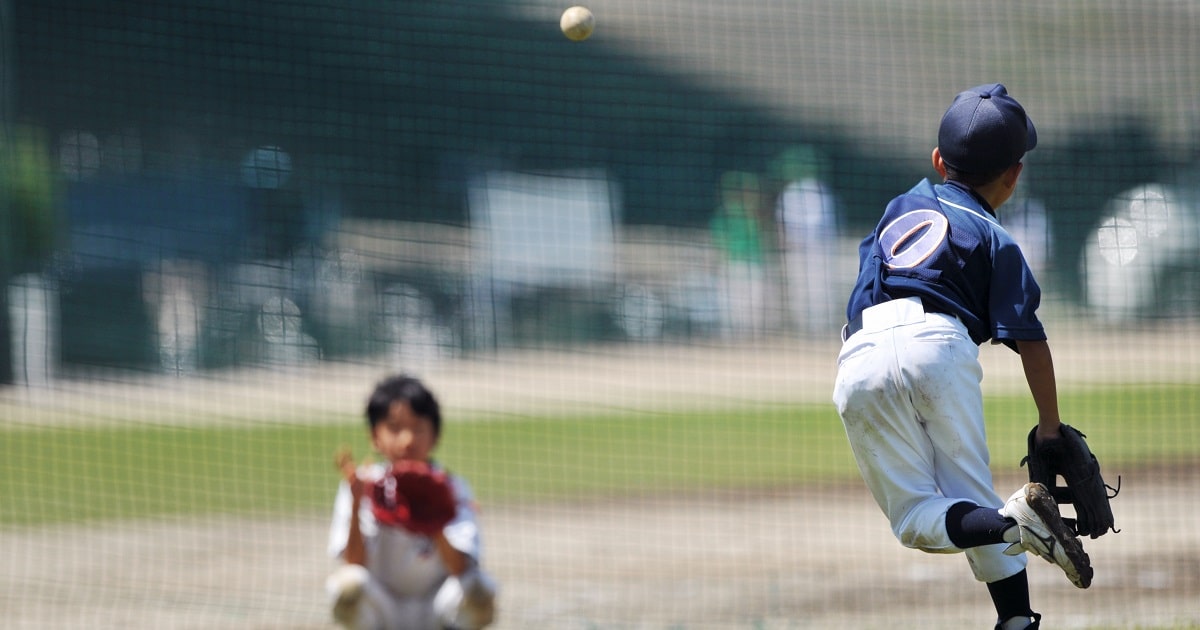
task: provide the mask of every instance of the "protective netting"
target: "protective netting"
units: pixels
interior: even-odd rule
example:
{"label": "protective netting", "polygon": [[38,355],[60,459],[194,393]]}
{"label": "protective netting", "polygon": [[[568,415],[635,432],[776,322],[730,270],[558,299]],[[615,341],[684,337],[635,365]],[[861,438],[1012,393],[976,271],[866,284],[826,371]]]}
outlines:
{"label": "protective netting", "polygon": [[[963,561],[903,549],[864,489],[829,394],[860,241],[890,199],[932,172],[938,118],[958,90],[1002,81],[1037,123],[1040,141],[1001,217],[1038,276],[1065,420],[1085,431],[1109,478],[1125,480],[1114,510],[1122,533],[1086,543],[1097,568],[1095,586],[1081,593],[1036,558],[1030,565],[1035,607],[1058,627],[1192,627],[1200,585],[1197,493],[1200,269],[1200,121],[1193,102],[1200,89],[1200,10],[1191,2],[889,0],[796,2],[595,0],[596,33],[572,43],[558,29],[565,3],[460,1],[171,1],[0,0],[0,498],[0,605],[7,627],[324,627],[332,621],[322,582],[336,562],[324,556],[339,444],[370,452],[361,407],[377,379],[400,370],[421,376],[444,403],[447,429],[437,455],[477,489],[488,566],[501,585],[499,628],[992,627],[992,604]],[[1017,464],[1036,415],[1015,354],[985,345],[982,354],[997,490],[1006,497],[1025,472]]]}

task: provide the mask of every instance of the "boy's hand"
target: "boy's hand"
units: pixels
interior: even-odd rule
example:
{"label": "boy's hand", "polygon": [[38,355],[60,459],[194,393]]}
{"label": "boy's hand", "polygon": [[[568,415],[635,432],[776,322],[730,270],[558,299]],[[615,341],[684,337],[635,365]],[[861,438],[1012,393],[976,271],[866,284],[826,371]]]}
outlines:
{"label": "boy's hand", "polygon": [[[1076,514],[1075,529],[1079,536],[1087,535],[1094,539],[1110,531],[1116,532],[1110,501],[1119,492],[1120,478],[1117,489],[1107,485],[1101,475],[1099,462],[1088,446],[1084,434],[1067,424],[1059,424],[1059,437],[1043,438],[1039,431],[1040,425],[1033,428],[1027,437],[1027,454],[1021,463],[1028,466],[1030,481],[1040,483],[1051,491],[1056,502],[1073,504]],[[1063,477],[1066,487],[1057,487],[1058,476]]]}
{"label": "boy's hand", "polygon": [[342,446],[335,452],[334,461],[335,466],[342,475],[344,480],[348,483],[353,497],[356,502],[362,497],[363,493],[364,485],[357,472],[358,466],[349,447]]}

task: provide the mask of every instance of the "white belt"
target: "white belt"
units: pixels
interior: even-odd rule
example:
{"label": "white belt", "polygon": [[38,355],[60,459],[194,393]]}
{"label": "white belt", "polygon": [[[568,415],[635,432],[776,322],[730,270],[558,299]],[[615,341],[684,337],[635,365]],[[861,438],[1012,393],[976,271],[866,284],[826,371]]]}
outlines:
{"label": "white belt", "polygon": [[909,297],[888,301],[868,307],[862,311],[860,315],[842,328],[842,340],[844,341],[857,332],[864,330],[868,332],[876,332],[902,325],[924,322],[926,313],[921,299],[917,297]]}

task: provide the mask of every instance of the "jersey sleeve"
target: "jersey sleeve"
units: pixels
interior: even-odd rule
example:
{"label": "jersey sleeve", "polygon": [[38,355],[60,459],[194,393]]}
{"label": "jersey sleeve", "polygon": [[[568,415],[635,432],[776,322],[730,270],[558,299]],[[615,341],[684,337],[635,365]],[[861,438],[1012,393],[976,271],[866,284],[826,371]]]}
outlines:
{"label": "jersey sleeve", "polygon": [[471,488],[465,480],[456,475],[451,475],[451,481],[455,494],[457,506],[457,511],[454,519],[444,528],[443,532],[448,542],[456,549],[478,562],[481,555],[481,537],[477,517],[478,508]]}
{"label": "jersey sleeve", "polygon": [[994,269],[989,302],[993,338],[1015,350],[1015,341],[1039,341],[1047,338],[1042,324],[1036,314],[1041,298],[1041,290],[1018,245],[1004,231],[998,231],[997,243],[993,261]]}

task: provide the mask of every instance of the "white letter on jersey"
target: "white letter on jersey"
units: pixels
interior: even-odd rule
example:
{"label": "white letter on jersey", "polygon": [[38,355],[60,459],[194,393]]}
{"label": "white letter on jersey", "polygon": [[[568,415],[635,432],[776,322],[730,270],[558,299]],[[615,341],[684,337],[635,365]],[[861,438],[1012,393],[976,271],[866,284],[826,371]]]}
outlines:
{"label": "white letter on jersey", "polygon": [[899,217],[887,225],[880,233],[878,241],[885,257],[885,263],[891,268],[910,268],[918,266],[938,250],[944,242],[948,229],[948,220],[942,213],[931,209],[922,209],[909,212]]}

